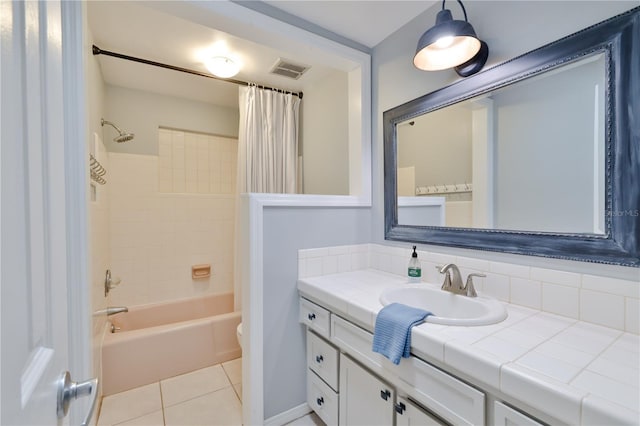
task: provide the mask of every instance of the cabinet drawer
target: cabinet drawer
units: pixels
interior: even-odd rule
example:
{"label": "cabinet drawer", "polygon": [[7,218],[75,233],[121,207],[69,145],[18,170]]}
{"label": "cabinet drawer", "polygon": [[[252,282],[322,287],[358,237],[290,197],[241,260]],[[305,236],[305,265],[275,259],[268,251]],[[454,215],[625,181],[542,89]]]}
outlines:
{"label": "cabinet drawer", "polygon": [[307,331],[307,363],[308,367],[321,377],[334,391],[338,391],[338,357],[339,353],[337,349],[332,346],[313,332]]}
{"label": "cabinet drawer", "polygon": [[542,426],[542,424],[524,414],[521,413],[511,408],[500,402],[496,401],[494,404],[494,425],[499,426],[519,425],[526,426]]}
{"label": "cabinet drawer", "polygon": [[331,315],[331,340],[343,350],[348,353],[356,357],[364,358],[378,367],[383,367],[383,356],[377,353],[373,352],[372,348],[373,344],[373,335],[370,333],[350,323],[335,315]]}
{"label": "cabinet drawer", "polygon": [[299,314],[299,322],[304,324],[315,331],[320,335],[329,338],[330,316],[330,312],[327,310],[303,298],[300,298]]}
{"label": "cabinet drawer", "polygon": [[314,373],[310,370],[307,370],[307,402],[309,405],[324,422],[329,426],[338,424],[338,395]]}
{"label": "cabinet drawer", "polygon": [[481,392],[450,375],[414,357],[403,359],[397,369],[398,376],[416,390],[410,396],[433,412],[447,421],[457,425],[461,424],[476,425],[485,423],[485,412],[484,407],[485,395]]}

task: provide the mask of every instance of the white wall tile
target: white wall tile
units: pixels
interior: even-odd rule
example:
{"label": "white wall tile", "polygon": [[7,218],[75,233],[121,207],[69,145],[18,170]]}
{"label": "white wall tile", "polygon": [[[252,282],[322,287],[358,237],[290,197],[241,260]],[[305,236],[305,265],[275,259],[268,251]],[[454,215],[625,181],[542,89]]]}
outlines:
{"label": "white wall tile", "polygon": [[536,309],[542,309],[542,286],[540,282],[516,277],[512,277],[510,281],[511,299],[511,303],[512,303]]}
{"label": "white wall tile", "polygon": [[510,301],[510,285],[508,276],[492,273],[487,273],[486,279],[484,277],[483,292],[485,294],[496,298],[503,301]]}
{"label": "white wall tile", "polygon": [[[200,194],[196,195],[184,194],[186,178],[184,169],[172,169],[171,187],[182,194],[159,193],[161,180],[157,161],[150,156],[109,153],[119,178],[110,182],[111,204],[109,219],[110,256],[119,262],[128,261],[134,265],[122,273],[123,285],[110,293],[109,303],[131,305],[150,303],[211,293],[232,290],[233,266],[233,209],[229,210],[229,205],[233,206],[235,197],[221,198],[217,195]],[[194,263],[211,263],[214,273],[209,281],[191,280],[190,269]],[[173,148],[180,149],[174,143],[184,137],[178,133],[172,135]],[[182,181],[182,188],[174,183]],[[155,188],[149,182],[156,182]]]}
{"label": "white wall tile", "polygon": [[637,334],[640,333],[640,300],[631,298],[625,298],[625,331]]}
{"label": "white wall tile", "polygon": [[322,257],[314,257],[305,259],[307,276],[308,277],[322,276],[322,265],[323,267]]}
{"label": "white wall tile", "polygon": [[579,287],[580,285],[580,274],[549,269],[537,268],[531,268],[531,279],[550,283],[559,284],[566,286]]}
{"label": "white wall tile", "polygon": [[349,254],[341,254],[337,256],[338,258],[338,272],[347,272],[351,271],[351,255]]}
{"label": "white wall tile", "polygon": [[625,306],[624,297],[616,295],[586,290],[580,291],[580,304],[581,308],[580,319],[586,321],[621,330],[624,330],[625,318]]}
{"label": "white wall tile", "polygon": [[338,272],[338,257],[336,256],[329,255],[322,258],[323,265],[322,267],[322,271],[323,275],[333,274]]}
{"label": "white wall tile", "polygon": [[582,282],[582,288],[597,291],[615,294],[640,299],[640,276],[637,282],[590,275],[583,275]]}
{"label": "white wall tile", "polygon": [[530,267],[526,266],[506,263],[496,262],[489,262],[489,271],[492,272],[513,277],[524,278],[530,278]]}
{"label": "white wall tile", "polygon": [[542,283],[542,310],[549,312],[554,313],[572,318],[579,318],[579,302],[578,298],[579,294],[579,289],[565,286],[546,283]]}
{"label": "white wall tile", "polygon": [[468,268],[480,271],[489,271],[489,262],[484,260],[474,258],[464,257],[457,257],[457,265],[460,267]]}

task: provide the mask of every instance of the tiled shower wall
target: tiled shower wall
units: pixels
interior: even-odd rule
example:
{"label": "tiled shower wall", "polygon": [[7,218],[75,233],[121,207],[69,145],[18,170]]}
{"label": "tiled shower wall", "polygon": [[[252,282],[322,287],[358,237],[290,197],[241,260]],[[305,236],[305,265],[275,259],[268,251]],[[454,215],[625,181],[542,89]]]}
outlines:
{"label": "tiled shower wall", "polygon": [[[231,185],[226,194],[211,193],[212,186],[208,185],[208,190],[201,193],[175,193],[181,186],[165,187],[166,193],[159,190],[159,156],[116,153],[111,152],[109,156],[109,178],[110,212],[109,217],[112,275],[122,280],[121,284],[109,293],[109,305],[134,305],[171,300],[233,290],[233,259],[236,189]],[[209,278],[193,280],[191,276],[191,265],[209,263],[212,267],[212,274]],[[205,167],[210,172],[220,166],[220,159],[207,152],[205,157],[196,151],[196,162],[201,158],[215,160]],[[185,189],[198,189],[198,179],[193,187],[186,178],[194,173],[185,171]],[[192,167],[191,154],[185,154],[185,164]],[[196,163],[195,176],[200,171]],[[208,183],[212,182],[210,173]]]}
{"label": "tiled shower wall", "polygon": [[237,139],[191,132],[160,128],[159,133],[159,191],[165,193],[234,194],[235,190],[237,159]]}
{"label": "tiled shower wall", "polygon": [[[463,279],[470,273],[485,273],[487,278],[474,278],[475,287],[483,293],[503,301],[636,334],[640,334],[640,282],[512,264],[422,251],[417,252],[422,265],[423,281],[440,284],[443,280],[436,267],[449,263],[454,263],[459,266]],[[299,250],[298,261],[298,273],[300,278],[304,278],[369,268],[404,276],[411,253],[411,249],[374,244]]]}

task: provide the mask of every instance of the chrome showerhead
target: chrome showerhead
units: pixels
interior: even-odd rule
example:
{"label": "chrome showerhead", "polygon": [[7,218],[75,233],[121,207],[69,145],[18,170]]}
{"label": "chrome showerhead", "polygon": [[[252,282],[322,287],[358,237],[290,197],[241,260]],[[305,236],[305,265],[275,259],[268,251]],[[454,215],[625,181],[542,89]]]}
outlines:
{"label": "chrome showerhead", "polygon": [[101,120],[101,124],[103,127],[106,123],[107,124],[111,126],[118,131],[119,135],[112,139],[116,142],[119,143],[123,143],[131,140],[136,136],[132,133],[125,133],[119,128],[116,125],[109,121],[107,121],[102,118]]}
{"label": "chrome showerhead", "polygon": [[121,134],[113,139],[114,141],[118,143],[123,143],[131,140],[136,136],[132,133],[127,133],[125,134]]}

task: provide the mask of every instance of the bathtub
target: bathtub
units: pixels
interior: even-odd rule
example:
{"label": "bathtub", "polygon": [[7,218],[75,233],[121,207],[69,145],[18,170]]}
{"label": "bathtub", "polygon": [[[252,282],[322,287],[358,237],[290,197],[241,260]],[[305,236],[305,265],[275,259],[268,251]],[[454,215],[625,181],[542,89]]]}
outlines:
{"label": "bathtub", "polygon": [[232,292],[164,303],[129,307],[129,312],[114,315],[108,318],[114,326],[121,329],[113,333],[106,333],[102,349],[102,382],[104,395],[113,394],[237,358],[242,355],[236,336],[236,327],[241,321],[241,312],[233,312],[234,300]]}

